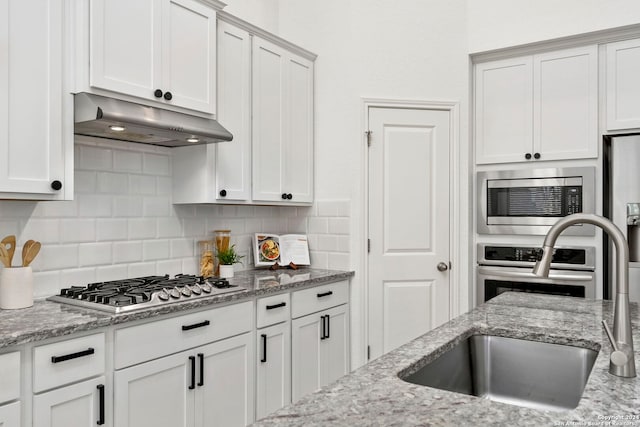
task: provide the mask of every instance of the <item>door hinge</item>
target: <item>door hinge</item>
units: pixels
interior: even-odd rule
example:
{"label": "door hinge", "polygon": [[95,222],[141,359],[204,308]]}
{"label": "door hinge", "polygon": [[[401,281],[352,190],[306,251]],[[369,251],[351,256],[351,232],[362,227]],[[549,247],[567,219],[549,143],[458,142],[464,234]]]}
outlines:
{"label": "door hinge", "polygon": [[371,147],[371,137],[372,131],[368,130],[364,132],[365,133],[367,141],[367,146]]}
{"label": "door hinge", "polygon": [[367,239],[367,252],[370,253],[371,249],[371,240],[369,239]]}
{"label": "door hinge", "polygon": [[367,360],[370,360],[370,346],[367,346]]}

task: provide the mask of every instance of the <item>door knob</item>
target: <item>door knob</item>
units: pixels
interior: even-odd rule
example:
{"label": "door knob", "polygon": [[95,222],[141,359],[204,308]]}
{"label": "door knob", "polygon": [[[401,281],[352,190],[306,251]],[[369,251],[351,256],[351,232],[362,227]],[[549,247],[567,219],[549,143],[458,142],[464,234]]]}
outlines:
{"label": "door knob", "polygon": [[446,263],[442,262],[441,262],[437,264],[437,269],[442,272],[448,270],[448,265]]}

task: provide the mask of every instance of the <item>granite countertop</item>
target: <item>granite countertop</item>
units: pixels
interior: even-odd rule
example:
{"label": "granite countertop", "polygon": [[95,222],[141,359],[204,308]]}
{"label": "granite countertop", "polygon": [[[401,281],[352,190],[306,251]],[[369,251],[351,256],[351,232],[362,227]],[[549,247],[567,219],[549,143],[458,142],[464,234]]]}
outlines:
{"label": "granite countertop", "polygon": [[6,348],[41,340],[138,320],[194,309],[249,300],[255,297],[280,293],[301,288],[316,286],[350,278],[355,272],[303,268],[297,270],[281,269],[276,271],[264,270],[249,270],[236,272],[234,278],[229,279],[230,283],[246,288],[244,291],[162,305],[120,314],[112,314],[97,310],[83,308],[45,300],[35,300],[33,307],[16,310],[0,310],[0,350]]}
{"label": "granite countertop", "polygon": [[[456,318],[399,348],[371,362],[348,375],[257,422],[255,426],[439,426],[516,425],[521,426],[602,425],[640,425],[640,377],[625,379],[610,375],[608,371],[611,348],[601,326],[601,320],[606,319],[612,325],[613,316],[612,303],[608,301],[518,293],[505,293],[469,312]],[[496,402],[472,396],[411,384],[400,379],[397,374],[418,361],[423,365],[434,359],[464,338],[474,333],[495,335],[579,346],[596,349],[601,348],[577,409],[561,412],[537,410]],[[640,323],[638,305],[634,303],[632,307],[633,331],[636,365],[640,374]]]}

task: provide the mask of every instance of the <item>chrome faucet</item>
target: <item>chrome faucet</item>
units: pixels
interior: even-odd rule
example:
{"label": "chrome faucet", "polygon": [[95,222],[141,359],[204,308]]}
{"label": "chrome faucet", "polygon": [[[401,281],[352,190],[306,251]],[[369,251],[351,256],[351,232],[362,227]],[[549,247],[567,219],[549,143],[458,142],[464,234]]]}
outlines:
{"label": "chrome faucet", "polygon": [[612,239],[616,249],[616,270],[617,288],[614,310],[614,329],[612,334],[606,322],[602,321],[603,326],[614,350],[610,356],[609,372],[616,376],[632,378],[636,376],[629,303],[629,291],[628,274],[629,252],[628,245],[622,232],[609,220],[603,217],[592,214],[579,213],[566,216],[551,227],[544,240],[542,258],[534,265],[533,273],[538,276],[548,277],[551,262],[553,254],[553,248],[558,237],[568,226],[579,224],[591,224],[601,227]]}

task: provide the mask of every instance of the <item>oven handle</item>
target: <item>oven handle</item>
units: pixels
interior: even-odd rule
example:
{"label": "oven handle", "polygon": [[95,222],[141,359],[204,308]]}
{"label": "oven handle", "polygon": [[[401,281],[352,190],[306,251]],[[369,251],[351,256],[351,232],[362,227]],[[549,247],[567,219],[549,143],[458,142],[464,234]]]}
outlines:
{"label": "oven handle", "polygon": [[478,266],[478,273],[483,275],[503,277],[518,278],[533,280],[557,280],[566,281],[587,282],[593,280],[593,273],[589,272],[567,272],[560,273],[556,270],[551,271],[548,278],[544,278],[534,275],[531,270],[517,269],[497,267]]}

